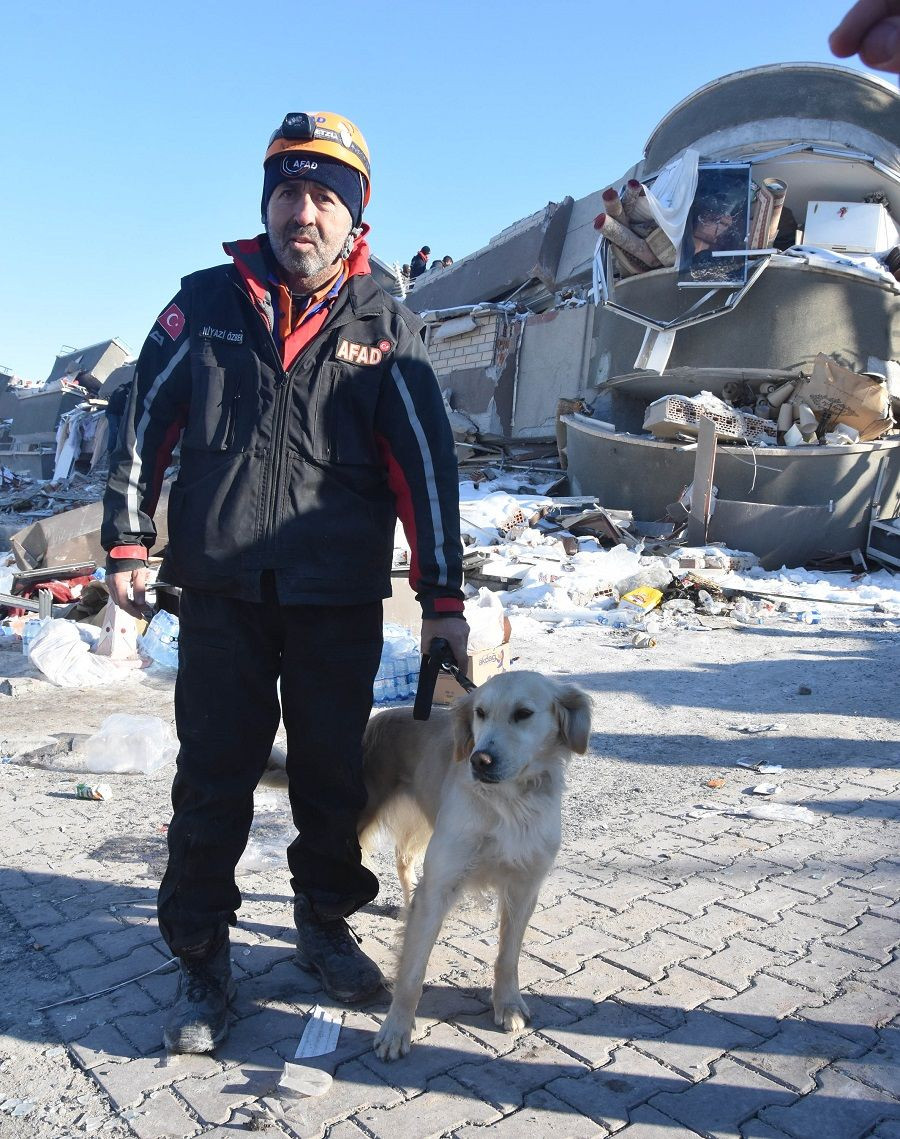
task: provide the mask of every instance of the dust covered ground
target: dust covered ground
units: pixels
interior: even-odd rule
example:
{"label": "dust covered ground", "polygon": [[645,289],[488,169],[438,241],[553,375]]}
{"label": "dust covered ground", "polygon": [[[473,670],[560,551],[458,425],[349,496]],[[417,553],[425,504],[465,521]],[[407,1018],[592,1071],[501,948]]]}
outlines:
{"label": "dust covered ground", "polygon": [[[284,1058],[291,1056],[310,1007],[325,998],[292,962],[288,877],[270,854],[290,828],[283,788],[261,787],[251,849],[259,868],[240,877],[246,902],[232,944],[240,991],[231,1039],[216,1056],[165,1061],[159,1029],[175,983],[153,919],[154,892],[164,865],[170,767],[152,776],[104,775],[114,794],[107,803],[76,800],[68,752],[115,710],[172,719],[172,675],[162,671],[105,691],[60,689],[43,680],[18,652],[0,653],[0,676],[12,682],[2,701],[2,833],[0,1067],[0,1136],[134,1135],[232,1135],[252,1126],[274,1135],[473,1134],[481,1128],[594,1135],[806,1135],[802,1103],[827,1093],[847,1117],[835,1135],[894,1134],[876,1128],[900,1115],[891,1026],[897,1013],[896,974],[889,972],[899,926],[897,681],[900,651],[896,620],[868,609],[821,605],[822,623],[808,626],[785,614],[750,628],[718,616],[660,629],[655,649],[635,649],[628,631],[513,619],[512,668],[532,668],[582,685],[593,697],[594,727],[589,753],[571,763],[563,848],[530,933],[522,976],[536,1016],[524,1048],[486,1025],[492,914],[482,903],[467,903],[446,927],[433,959],[420,1031],[427,1035],[408,1058],[387,1069],[371,1053],[371,1038],[386,1005],[346,1014],[330,1094],[293,1117],[270,1098]],[[384,894],[355,921],[367,948],[390,974],[399,925],[397,885],[386,856],[381,863]],[[808,806],[815,823],[763,821],[723,812],[747,808],[749,786],[765,778],[782,786],[773,802]],[[694,1042],[699,1063],[687,1069],[675,1037],[701,1014],[710,1022]],[[722,1107],[714,1124],[696,1089],[713,1096],[718,1083],[728,1104],[751,1085],[738,1110]],[[740,759],[780,764],[784,774],[763,777],[735,765]],[[783,970],[815,958],[817,981]],[[795,1034],[791,1063],[778,1056],[786,1029]],[[620,1076],[590,1090],[584,1082],[608,1070]],[[512,1089],[505,1093],[491,1073],[501,1062]],[[780,932],[790,916],[806,924],[787,939]],[[597,1027],[596,1018],[611,1008],[618,1027]],[[704,969],[704,963],[731,952],[734,963]],[[874,941],[858,932],[866,919],[878,929]],[[836,1010],[822,1027],[821,1008],[831,1000]],[[860,997],[848,979],[865,976]],[[758,993],[740,1010],[741,992]],[[125,981],[105,997],[89,995]],[[565,1026],[592,1023],[581,1035]],[[680,903],[693,889],[697,905]],[[818,918],[803,903],[820,904]]]}

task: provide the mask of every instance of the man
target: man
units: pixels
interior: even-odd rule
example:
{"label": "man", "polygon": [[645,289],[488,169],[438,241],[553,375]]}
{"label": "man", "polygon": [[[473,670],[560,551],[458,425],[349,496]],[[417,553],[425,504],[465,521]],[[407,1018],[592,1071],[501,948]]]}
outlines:
{"label": "man", "polygon": [[282,715],[287,729],[289,798],[298,836],[288,849],[299,960],[338,1001],[361,1002],[381,987],[379,968],[360,949],[344,919],[377,895],[378,881],[362,864],[355,826],[366,796],[361,776],[361,744],[382,646],[381,599],[388,594],[395,516],[402,519],[412,551],[410,578],[423,609],[422,644],[443,635],[459,660],[466,651],[455,451],[438,386],[422,344],[419,320],[371,280],[362,214],[370,195],[369,155],[363,137],[350,120],[326,113],[287,115],[265,155],[262,206],[265,235],[224,246],[233,263],[191,274],[160,316],[142,350],[106,491],[102,539],[109,555],[107,581],[116,602],[135,614],[144,609],[145,559],[157,536],[152,518],[171,449],[181,436],[180,472],[170,494],[164,578],[182,587],[176,710],[180,746],[168,837],[169,863],[157,899],[161,931],[180,964],[179,991],[165,1030],[166,1047],[175,1052],[210,1052],[227,1034],[227,1004],[232,994],[228,934],[241,900],[233,876],[252,821],[253,797]]}
{"label": "man", "polygon": [[410,276],[413,280],[425,272],[428,265],[428,261],[431,251],[429,246],[423,245],[419,251],[413,257],[410,264]]}

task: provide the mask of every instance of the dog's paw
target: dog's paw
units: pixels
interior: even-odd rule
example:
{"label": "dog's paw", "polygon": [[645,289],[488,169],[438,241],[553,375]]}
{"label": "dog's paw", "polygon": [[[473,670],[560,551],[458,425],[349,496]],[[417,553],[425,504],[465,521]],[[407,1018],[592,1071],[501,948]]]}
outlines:
{"label": "dog's paw", "polygon": [[400,1022],[389,1015],[382,1025],[375,1038],[374,1049],[376,1056],[383,1061],[391,1061],[406,1055],[410,1049],[414,1022]]}
{"label": "dog's paw", "polygon": [[530,1020],[530,1015],[528,1007],[522,998],[518,997],[494,1004],[494,1018],[496,1025],[509,1032],[520,1032],[526,1027]]}

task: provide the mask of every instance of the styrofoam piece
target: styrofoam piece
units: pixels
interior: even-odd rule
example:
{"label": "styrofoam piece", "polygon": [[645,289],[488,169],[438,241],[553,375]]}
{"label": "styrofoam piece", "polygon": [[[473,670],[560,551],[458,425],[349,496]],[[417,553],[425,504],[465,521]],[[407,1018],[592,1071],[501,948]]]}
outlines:
{"label": "styrofoam piece", "polygon": [[328,1072],[302,1064],[287,1061],[278,1084],[278,1093],[286,1098],[300,1098],[317,1097],[327,1094],[333,1083],[333,1078]]}

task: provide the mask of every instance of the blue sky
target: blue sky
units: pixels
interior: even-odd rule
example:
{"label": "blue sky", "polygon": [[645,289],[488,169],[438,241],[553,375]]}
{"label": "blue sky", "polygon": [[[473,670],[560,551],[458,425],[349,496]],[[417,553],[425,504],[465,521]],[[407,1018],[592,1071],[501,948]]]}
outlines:
{"label": "blue sky", "polygon": [[475,250],[507,225],[568,193],[577,198],[603,187],[637,161],[653,125],[680,99],[721,74],[767,63],[804,60],[833,62],[826,39],[851,1],[724,3],[719,0],[643,0],[642,4],[538,0],[515,2],[330,0],[317,4],[228,0],[45,2],[4,6],[4,109],[0,119],[0,202],[4,254],[0,285],[0,364],[25,377],[44,378],[62,344],[82,347],[117,335],[136,352],[184,274],[222,260],[221,242],[258,233],[262,159],[268,137],[288,110],[334,109],[355,121],[367,137],[373,160],[372,248],[384,260],[407,261],[420,245],[458,257]]}

